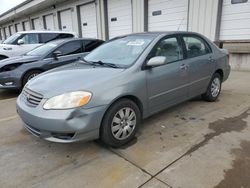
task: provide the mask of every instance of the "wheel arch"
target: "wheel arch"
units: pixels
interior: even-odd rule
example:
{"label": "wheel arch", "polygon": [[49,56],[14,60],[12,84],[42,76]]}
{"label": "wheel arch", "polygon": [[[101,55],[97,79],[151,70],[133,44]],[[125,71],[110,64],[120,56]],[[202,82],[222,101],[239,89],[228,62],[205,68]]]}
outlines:
{"label": "wheel arch", "polygon": [[27,70],[23,73],[20,81],[21,81],[22,86],[25,86],[23,84],[23,80],[26,74],[32,71],[37,71],[44,72],[44,70],[40,68],[33,68],[28,70]]}
{"label": "wheel arch", "polygon": [[222,81],[224,78],[224,73],[222,69],[218,69],[214,72],[217,73],[221,76]]}

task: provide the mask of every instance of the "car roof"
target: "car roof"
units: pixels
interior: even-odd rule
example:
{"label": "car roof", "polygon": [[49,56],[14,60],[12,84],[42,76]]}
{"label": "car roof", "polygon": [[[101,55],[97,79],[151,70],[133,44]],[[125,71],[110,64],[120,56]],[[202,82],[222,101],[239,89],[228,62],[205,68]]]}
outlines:
{"label": "car roof", "polygon": [[32,30],[28,31],[23,31],[17,32],[21,34],[32,33],[57,33],[70,34],[77,35],[73,32],[61,31],[53,31],[45,30],[47,31],[43,30]]}
{"label": "car roof", "polygon": [[83,41],[87,40],[90,41],[88,40],[95,41],[101,41],[105,42],[103,40],[91,38],[66,38],[62,39],[59,39],[53,40],[47,43],[52,43],[57,45],[68,42],[77,41]]}
{"label": "car roof", "polygon": [[199,33],[186,31],[151,31],[153,32],[148,32],[134,33],[126,35],[123,36],[144,36],[142,35],[147,36],[155,36],[155,37],[163,35],[179,34],[191,34],[200,35]]}

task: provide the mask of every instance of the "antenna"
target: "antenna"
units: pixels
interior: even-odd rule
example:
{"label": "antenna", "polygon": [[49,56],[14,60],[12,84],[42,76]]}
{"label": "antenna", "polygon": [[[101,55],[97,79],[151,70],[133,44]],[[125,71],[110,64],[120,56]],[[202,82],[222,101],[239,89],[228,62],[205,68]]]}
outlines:
{"label": "antenna", "polygon": [[184,21],[185,17],[184,16],[180,23],[178,27],[178,32],[181,26],[183,21]]}

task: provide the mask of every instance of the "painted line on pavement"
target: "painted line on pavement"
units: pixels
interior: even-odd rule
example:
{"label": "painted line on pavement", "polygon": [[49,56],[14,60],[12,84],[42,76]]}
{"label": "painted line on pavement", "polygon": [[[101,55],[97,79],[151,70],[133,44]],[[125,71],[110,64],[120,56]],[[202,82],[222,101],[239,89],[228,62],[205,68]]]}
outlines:
{"label": "painted line on pavement", "polygon": [[12,116],[5,118],[0,119],[0,123],[12,120],[18,118],[18,115],[13,115],[15,116]]}

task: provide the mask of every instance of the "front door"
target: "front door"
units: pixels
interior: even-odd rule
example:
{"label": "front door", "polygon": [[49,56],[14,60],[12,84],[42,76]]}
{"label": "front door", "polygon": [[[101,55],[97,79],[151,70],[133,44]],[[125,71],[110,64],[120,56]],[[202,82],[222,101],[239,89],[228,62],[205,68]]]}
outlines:
{"label": "front door", "polygon": [[150,54],[150,58],[158,56],[165,56],[167,59],[167,63],[164,65],[148,69],[146,74],[147,78],[148,101],[149,101],[148,105],[151,114],[156,112],[187,99],[188,83],[188,76],[186,63],[183,59],[183,52],[179,38],[173,37],[169,37],[161,40],[154,48]]}

